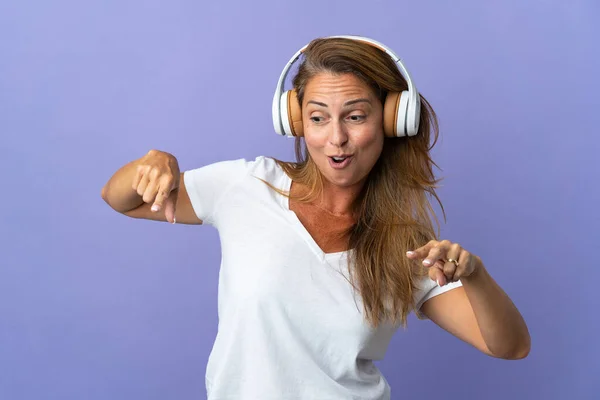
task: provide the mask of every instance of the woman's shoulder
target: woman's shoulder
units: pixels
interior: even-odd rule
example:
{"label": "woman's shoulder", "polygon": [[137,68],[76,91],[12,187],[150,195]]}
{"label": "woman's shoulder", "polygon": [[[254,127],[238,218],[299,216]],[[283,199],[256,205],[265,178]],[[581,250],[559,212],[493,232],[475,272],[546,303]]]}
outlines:
{"label": "woman's shoulder", "polygon": [[206,176],[216,180],[215,183],[220,182],[228,182],[230,186],[245,182],[254,181],[257,179],[261,181],[267,182],[278,187],[284,185],[287,175],[282,164],[289,164],[289,162],[279,160],[273,157],[263,155],[259,155],[254,158],[235,158],[218,161],[195,170],[187,171],[188,178],[199,176]]}
{"label": "woman's shoulder", "polygon": [[248,167],[251,175],[270,181],[272,181],[275,179],[281,178],[285,173],[281,165],[283,163],[287,163],[287,162],[279,160],[273,157],[261,155],[256,157],[253,161],[248,161]]}
{"label": "woman's shoulder", "polygon": [[223,170],[223,171],[228,170],[241,172],[258,173],[266,173],[280,169],[278,162],[275,158],[267,156],[259,155],[253,159],[249,158],[234,158],[218,161],[199,168],[209,168]]}

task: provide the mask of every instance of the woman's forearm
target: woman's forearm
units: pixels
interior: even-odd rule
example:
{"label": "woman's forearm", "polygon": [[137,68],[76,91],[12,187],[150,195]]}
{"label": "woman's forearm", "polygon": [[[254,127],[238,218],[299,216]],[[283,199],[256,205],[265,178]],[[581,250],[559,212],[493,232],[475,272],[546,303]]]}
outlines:
{"label": "woman's forearm", "polygon": [[122,213],[136,208],[143,204],[143,198],[133,189],[132,184],[137,171],[139,159],[130,162],[119,169],[113,175],[102,189],[102,198],[115,210]]}
{"label": "woman's forearm", "polygon": [[471,275],[460,279],[474,311],[481,333],[490,351],[495,355],[502,358],[517,359],[526,357],[530,349],[531,339],[525,321],[518,310],[509,297],[495,281],[488,272],[485,267],[481,266]]}

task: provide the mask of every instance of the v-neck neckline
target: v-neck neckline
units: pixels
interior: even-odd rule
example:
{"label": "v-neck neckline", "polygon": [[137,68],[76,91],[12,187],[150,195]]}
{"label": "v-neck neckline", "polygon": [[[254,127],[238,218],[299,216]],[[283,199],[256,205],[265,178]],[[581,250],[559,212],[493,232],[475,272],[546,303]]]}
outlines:
{"label": "v-neck neckline", "polygon": [[[322,260],[326,260],[339,259],[340,257],[348,255],[352,250],[348,250],[337,252],[325,253],[315,240],[301,221],[298,216],[290,207],[290,200],[289,196],[279,195],[282,208],[285,210],[289,217],[291,222],[296,226],[298,231],[308,244],[312,251]],[[292,182],[292,179],[281,168],[282,176],[282,190],[287,191],[288,195],[290,194]]]}

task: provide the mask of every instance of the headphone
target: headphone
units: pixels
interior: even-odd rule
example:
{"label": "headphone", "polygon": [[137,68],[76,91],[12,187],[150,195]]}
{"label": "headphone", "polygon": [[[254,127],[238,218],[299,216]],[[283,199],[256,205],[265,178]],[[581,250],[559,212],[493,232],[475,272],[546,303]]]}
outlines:
{"label": "headphone", "polygon": [[[332,36],[325,38],[344,38],[367,43],[383,51],[391,57],[408,84],[408,91],[396,92],[389,92],[385,100],[383,123],[385,136],[394,137],[415,136],[418,131],[420,115],[420,96],[406,68],[393,51],[381,43],[369,38],[358,36],[340,35],[342,36]],[[293,64],[297,61],[308,46],[307,44],[295,53],[285,66],[278,81],[272,104],[272,113],[274,129],[280,135],[290,137],[303,137],[303,130],[301,109],[298,103],[296,89],[283,91],[284,82]]]}

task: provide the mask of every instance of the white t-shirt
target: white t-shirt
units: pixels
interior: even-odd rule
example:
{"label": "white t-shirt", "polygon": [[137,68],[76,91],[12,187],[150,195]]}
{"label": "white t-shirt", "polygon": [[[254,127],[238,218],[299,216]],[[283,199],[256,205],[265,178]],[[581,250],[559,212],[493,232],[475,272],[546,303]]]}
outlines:
{"label": "white t-shirt", "polygon": [[[218,229],[222,251],[218,291],[218,333],[207,365],[206,384],[208,400],[263,400],[390,399],[390,387],[372,360],[382,360],[392,336],[398,327],[384,324],[373,330],[365,320],[360,297],[353,289],[348,280],[346,252],[324,253],[290,208],[288,198],[277,193],[256,177],[261,178],[288,192],[292,181],[273,159],[261,156],[250,162],[243,159],[219,162],[184,173],[184,182],[197,217]],[[428,299],[460,285],[460,281],[441,288],[426,277],[415,299],[418,307]]]}

